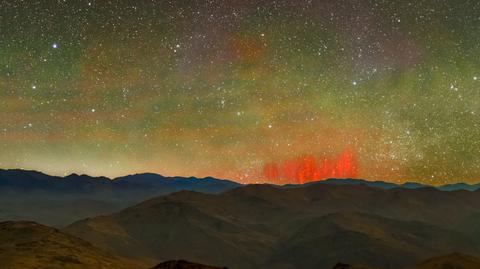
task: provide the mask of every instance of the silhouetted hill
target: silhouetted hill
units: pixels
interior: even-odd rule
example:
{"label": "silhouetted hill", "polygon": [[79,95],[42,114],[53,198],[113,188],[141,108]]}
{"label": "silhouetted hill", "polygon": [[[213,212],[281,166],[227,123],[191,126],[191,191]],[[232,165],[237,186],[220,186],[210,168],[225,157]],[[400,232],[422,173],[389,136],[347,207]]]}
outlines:
{"label": "silhouetted hill", "polygon": [[[104,177],[93,177],[85,175],[72,174],[64,177],[52,176],[40,172],[17,169],[6,170],[0,169],[0,190],[30,190],[59,191],[66,192],[71,191],[78,192],[82,191],[87,192],[92,192],[105,189],[117,191],[135,189],[156,188],[160,187],[165,188],[169,188],[167,193],[183,190],[188,190],[212,193],[224,191],[228,187],[233,188],[241,185],[235,182],[209,177],[204,178],[186,177],[166,177],[152,173],[146,173],[130,175],[111,179]],[[412,189],[431,187],[431,186],[412,182],[408,182],[401,184],[397,184],[381,181],[371,181],[359,179],[338,179],[333,178],[329,179],[307,183],[302,185],[288,184],[282,187],[289,188],[300,187],[319,184],[336,185],[366,185],[372,187],[387,189],[399,188]],[[474,191],[480,188],[480,184],[471,185],[464,183],[457,183],[440,186],[435,188],[446,191],[465,190]],[[202,180],[200,185],[198,180]]]}
{"label": "silhouetted hill", "polygon": [[446,192],[431,188],[408,189],[398,188],[386,189],[369,187],[364,185],[338,185],[312,184],[304,187],[286,188],[268,185],[250,185],[217,194],[208,194],[185,191],[155,198],[110,215],[83,220],[68,226],[64,231],[70,233],[120,255],[139,260],[170,260],[185,259],[207,264],[217,264],[235,268],[331,268],[340,261],[347,263],[387,269],[410,266],[432,256],[456,251],[477,254],[480,238],[471,235],[476,233],[475,224],[480,213],[480,195],[476,192],[462,191]]}
{"label": "silhouetted hill", "polygon": [[5,269],[114,269],[122,269],[139,268],[129,261],[112,255],[105,252],[78,238],[62,233],[55,229],[31,222],[2,222],[0,225],[0,268]]}
{"label": "silhouetted hill", "polygon": [[189,261],[180,260],[176,260],[174,261],[170,261],[164,262],[150,269],[228,269],[225,267],[217,267],[188,262]]}
{"label": "silhouetted hill", "polygon": [[366,267],[357,266],[341,263],[337,263],[332,269],[371,269]]}
{"label": "silhouetted hill", "polygon": [[382,181],[371,181],[359,179],[339,179],[331,178],[325,180],[314,182],[307,183],[303,185],[291,184],[284,185],[288,188],[295,187],[300,187],[306,185],[324,184],[329,185],[363,185],[380,188],[386,189],[401,188],[407,189],[430,188],[436,188],[443,191],[453,191],[462,190],[475,191],[480,189],[480,184],[475,184],[471,185],[466,183],[449,184],[436,187],[424,184],[413,182],[408,182],[400,184],[391,183]]}
{"label": "silhouetted hill", "polygon": [[[404,269],[480,269],[480,259],[476,257],[469,255],[459,253],[455,252],[450,254],[430,258],[416,265]],[[332,269],[373,269],[375,268],[352,265],[341,263],[337,263]]]}
{"label": "silhouetted hill", "polygon": [[476,257],[459,253],[454,253],[450,254],[431,258],[411,268],[412,269],[480,269],[480,259]]}
{"label": "silhouetted hill", "polygon": [[[181,259],[192,260],[206,264],[221,264],[232,263],[243,268],[249,267],[254,264],[254,260],[268,254],[267,250],[273,239],[263,234],[247,228],[240,223],[235,223],[207,213],[187,203],[173,201],[164,203],[156,203],[151,206],[147,204],[142,204],[122,211],[114,215],[90,219],[70,226],[65,231],[78,235],[105,249],[116,252],[120,255],[141,260],[145,259],[170,260]],[[183,191],[177,194],[186,198],[190,196],[200,196],[204,194]]]}
{"label": "silhouetted hill", "polygon": [[333,213],[305,222],[297,231],[282,239],[276,254],[268,261],[275,267],[279,265],[288,265],[292,268],[328,268],[337,261],[341,261],[351,264],[362,264],[379,268],[400,268],[436,254],[448,251],[471,251],[475,249],[467,237],[459,233],[420,222],[414,221],[402,221],[384,218],[379,216],[355,213]]}
{"label": "silhouetted hill", "polygon": [[39,191],[60,192],[64,193],[68,192],[81,193],[87,194],[104,191],[120,192],[125,191],[140,191],[156,189],[159,194],[163,194],[183,190],[191,190],[203,192],[219,192],[229,188],[240,186],[240,184],[231,181],[212,178],[213,177],[202,178],[188,177],[166,177],[156,174],[149,173],[132,175],[111,179],[104,177],[93,177],[86,175],[71,174],[65,177],[51,176],[36,171],[18,170],[4,170],[0,169],[0,190],[6,190]]}
{"label": "silhouetted hill", "polygon": [[458,183],[454,184],[450,184],[438,187],[440,190],[447,191],[463,190],[474,191],[480,189],[480,184],[474,184],[472,185],[464,183]]}
{"label": "silhouetted hill", "polygon": [[[412,182],[408,182],[400,184],[391,183],[382,181],[371,181],[359,179],[341,179],[332,178],[324,180],[315,182],[306,183],[305,185],[325,184],[328,185],[365,185],[371,187],[386,189],[401,188],[408,189],[412,189],[432,187],[428,185]],[[303,185],[293,185],[292,184],[286,185],[286,187],[298,187]],[[457,190],[461,188],[452,188],[448,191]],[[464,185],[467,186],[469,185]]]}

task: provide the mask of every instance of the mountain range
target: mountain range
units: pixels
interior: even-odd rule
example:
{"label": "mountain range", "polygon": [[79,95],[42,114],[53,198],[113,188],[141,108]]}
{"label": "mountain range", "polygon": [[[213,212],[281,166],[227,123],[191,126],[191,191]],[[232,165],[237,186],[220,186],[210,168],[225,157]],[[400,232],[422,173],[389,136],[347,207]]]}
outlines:
{"label": "mountain range", "polygon": [[183,190],[189,190],[206,193],[217,193],[240,186],[240,184],[226,180],[217,179],[209,177],[205,178],[164,177],[160,175],[148,173],[131,175],[112,179],[104,177],[91,177],[87,175],[72,174],[65,177],[50,176],[37,171],[17,170],[0,170],[0,220],[30,220],[56,227],[62,227],[76,220],[97,215],[112,213],[150,198]]}
{"label": "mountain range", "polygon": [[[150,173],[143,173],[124,176],[111,179],[106,177],[94,177],[87,175],[79,175],[74,173],[64,177],[54,176],[48,175],[37,171],[17,169],[0,169],[0,190],[45,191],[51,192],[55,191],[63,193],[68,192],[81,193],[85,194],[106,191],[116,191],[116,192],[151,189],[154,196],[182,190],[189,190],[201,192],[212,193],[218,192],[243,185],[232,181],[222,179],[218,179],[211,177],[202,178],[190,177],[166,177],[158,174]],[[331,179],[322,180],[299,185],[293,184],[284,185],[283,187],[290,188],[306,185],[318,184],[339,185],[364,185],[386,189],[399,188],[413,189],[430,187],[445,191],[465,190],[474,191],[480,189],[480,183],[476,184],[459,183],[443,185],[434,187],[434,186],[413,182],[409,182],[398,184],[382,181],[371,181],[360,179],[341,179],[329,178]]]}
{"label": "mountain range", "polygon": [[[149,173],[137,174],[111,179],[104,177],[93,177],[86,175],[72,174],[64,177],[52,176],[40,172],[16,169],[12,170],[0,170],[0,220],[31,220],[43,224],[60,228],[65,226],[77,220],[99,215],[110,214],[148,199],[184,190],[206,193],[219,193],[239,187],[244,186],[236,182],[209,177],[205,178],[185,177],[165,177],[157,174]],[[303,185],[290,185],[278,186],[284,188],[301,188],[307,186],[320,184],[327,185],[363,185],[385,189],[405,189],[434,188],[430,186],[416,183],[395,184],[381,181],[370,181],[358,179],[329,179],[321,181],[308,183]],[[446,191],[465,190],[474,191],[480,188],[480,184],[470,185],[464,183],[437,187],[435,188]]]}
{"label": "mountain range", "polygon": [[235,268],[331,268],[339,262],[379,268],[401,268],[412,265],[433,256],[454,252],[458,252],[475,255],[479,254],[480,238],[477,227],[480,223],[480,196],[478,192],[459,191],[447,192],[431,188],[409,189],[384,189],[358,185],[336,185],[315,184],[297,188],[284,188],[267,185],[250,185],[217,194],[206,194],[184,191],[151,199],[113,214],[77,221],[62,231],[81,238],[117,255],[134,260],[158,260],[185,259],[207,264],[214,264]]}
{"label": "mountain range", "polygon": [[[351,179],[333,179],[301,185],[243,185],[229,181],[211,178],[202,179],[173,177],[169,178],[154,174],[139,174],[115,179],[95,178],[84,175],[71,175],[63,178],[50,176],[34,171],[12,170],[0,170],[0,219],[22,219],[30,221],[11,221],[0,223],[0,268],[65,268],[129,268],[133,269],[160,268],[216,268],[200,265],[206,264],[234,269],[267,268],[291,269],[296,268],[443,269],[478,268],[477,257],[480,253],[480,190],[448,190],[412,183],[400,185]],[[62,229],[51,228],[43,225],[50,223]],[[184,260],[195,262],[178,262]]]}
{"label": "mountain range", "polygon": [[[386,189],[401,188],[408,189],[429,188],[433,188],[444,191],[455,191],[460,190],[475,191],[480,189],[480,184],[473,184],[461,183],[449,184],[437,186],[428,185],[414,182],[406,182],[401,184],[397,184],[383,181],[371,181],[360,179],[339,179],[331,178],[329,179],[303,184],[304,185],[320,184],[335,185],[363,185],[380,188]],[[289,184],[284,187],[297,187],[302,185]]]}
{"label": "mountain range", "polygon": [[240,184],[232,181],[217,179],[210,177],[202,178],[188,177],[165,177],[157,174],[149,173],[137,174],[111,179],[104,177],[93,177],[86,175],[71,174],[64,177],[52,176],[36,171],[22,170],[18,169],[6,170],[0,169],[0,190],[43,191],[65,193],[73,193],[94,194],[98,192],[126,192],[131,193],[149,190],[150,194],[154,196],[181,190],[190,190],[202,192],[220,192],[226,189],[240,186]]}

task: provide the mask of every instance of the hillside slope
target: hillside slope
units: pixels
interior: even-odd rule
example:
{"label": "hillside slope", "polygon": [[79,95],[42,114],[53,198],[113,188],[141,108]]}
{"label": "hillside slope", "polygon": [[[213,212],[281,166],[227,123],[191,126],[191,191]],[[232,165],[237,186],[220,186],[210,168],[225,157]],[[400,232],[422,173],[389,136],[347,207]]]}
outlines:
{"label": "hillside slope", "polygon": [[207,194],[185,191],[149,200],[111,215],[83,220],[68,226],[64,231],[82,238],[117,254],[140,260],[158,260],[186,259],[208,264],[217,264],[231,268],[330,268],[340,262],[383,268],[399,268],[412,265],[432,256],[456,251],[473,254],[478,253],[479,239],[470,236],[476,232],[472,221],[480,212],[480,196],[475,192],[460,191],[456,192],[444,192],[430,188],[414,189],[393,189],[389,190],[359,186],[338,186],[316,185],[288,189],[267,185],[251,185],[218,194]]}
{"label": "hillside slope", "polygon": [[411,268],[412,269],[480,269],[480,259],[476,257],[468,255],[457,253],[453,253],[451,254],[445,255],[431,258]]}
{"label": "hillside slope", "polygon": [[31,222],[2,222],[0,225],[0,268],[5,269],[113,269],[134,269],[139,267],[129,261],[112,255],[105,252],[78,238],[62,233],[55,229]]}

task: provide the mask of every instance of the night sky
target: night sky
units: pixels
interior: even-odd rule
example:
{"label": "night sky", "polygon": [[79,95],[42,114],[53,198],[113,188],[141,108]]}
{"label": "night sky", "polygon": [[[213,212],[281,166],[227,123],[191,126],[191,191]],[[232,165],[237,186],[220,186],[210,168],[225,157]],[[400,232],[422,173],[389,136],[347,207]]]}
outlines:
{"label": "night sky", "polygon": [[332,176],[360,178],[395,182],[414,181],[432,184],[480,181],[480,2],[475,0],[400,1],[396,0],[308,0],[85,1],[27,1],[9,0],[0,2],[0,168],[34,169],[53,174],[84,173],[111,177],[138,172],[156,172],[164,175],[211,176],[246,182],[304,182]]}

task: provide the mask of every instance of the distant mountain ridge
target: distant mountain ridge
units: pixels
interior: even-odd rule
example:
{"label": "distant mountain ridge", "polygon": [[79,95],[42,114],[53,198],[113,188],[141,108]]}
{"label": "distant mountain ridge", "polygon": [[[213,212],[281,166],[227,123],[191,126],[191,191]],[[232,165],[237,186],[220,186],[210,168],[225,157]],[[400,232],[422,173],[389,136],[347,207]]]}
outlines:
{"label": "distant mountain ridge", "polygon": [[[12,169],[0,169],[0,189],[5,188],[27,190],[37,189],[42,190],[73,191],[86,190],[94,190],[90,188],[111,188],[115,190],[121,190],[127,188],[162,187],[166,186],[171,187],[178,186],[178,191],[183,190],[199,190],[189,188],[189,181],[195,181],[199,180],[214,188],[207,191],[215,191],[216,183],[221,182],[226,186],[237,187],[245,185],[237,182],[225,179],[219,179],[212,177],[199,178],[193,177],[184,177],[178,176],[168,177],[153,173],[140,173],[113,178],[103,177],[95,177],[84,174],[80,175],[73,173],[64,177],[57,176],[53,176],[40,172],[32,170]],[[465,190],[474,191],[480,189],[480,183],[474,184],[458,183],[435,186],[413,182],[407,182],[399,184],[382,181],[372,181],[361,179],[346,178],[346,179],[329,178],[328,179],[302,184],[292,184],[280,185],[283,187],[289,188],[305,186],[316,184],[341,185],[365,185],[384,189],[401,188],[409,189],[426,188],[434,188],[445,191]],[[217,191],[225,191],[224,186],[218,187]]]}
{"label": "distant mountain ridge", "polygon": [[49,226],[61,227],[79,219],[105,214],[109,214],[140,202],[154,197],[184,190],[194,191],[204,193],[217,193],[241,186],[239,183],[210,177],[200,179],[192,177],[188,178],[182,177],[164,177],[160,175],[148,173],[131,175],[112,179],[104,177],[93,177],[86,175],[71,174],[65,177],[50,176],[40,172],[15,169],[15,170],[0,170],[0,220],[32,220]]}
{"label": "distant mountain ridge", "polygon": [[179,190],[188,189],[202,191],[197,188],[214,188],[207,191],[223,191],[225,187],[236,187],[242,185],[232,181],[210,177],[203,178],[189,177],[165,177],[158,174],[148,173],[136,174],[110,179],[106,177],[94,177],[87,175],[79,175],[74,173],[64,177],[56,176],[51,176],[38,171],[14,169],[10,170],[6,170],[0,169],[0,188],[25,191],[32,190],[63,191],[61,192],[72,191],[78,192],[81,191],[91,191],[109,189],[116,191],[120,191],[126,189],[130,190],[138,188],[175,187]]}
{"label": "distant mountain ridge", "polygon": [[335,185],[363,185],[385,189],[403,188],[406,189],[431,188],[433,188],[444,191],[455,191],[460,190],[475,191],[480,189],[480,183],[471,185],[466,183],[459,183],[436,186],[428,185],[420,183],[412,182],[407,182],[400,184],[393,183],[382,181],[372,181],[360,179],[349,179],[351,178],[343,179],[330,178],[328,179],[306,183],[302,185],[296,184],[288,184],[283,186],[288,188],[305,186],[318,184]]}
{"label": "distant mountain ridge", "polygon": [[[165,177],[157,174],[147,173],[129,175],[112,179],[105,177],[93,177],[86,175],[71,174],[64,177],[52,176],[39,172],[19,169],[5,170],[0,169],[0,220],[31,220],[43,224],[60,228],[77,220],[100,215],[109,214],[151,198],[181,191],[193,191],[203,193],[219,193],[247,185],[227,180],[208,177],[204,178],[186,177]],[[405,183],[400,185],[379,181],[369,181],[358,179],[328,179],[321,181],[308,183],[303,185],[294,185],[274,186],[280,188],[303,188],[315,185],[349,185],[356,186],[361,185],[384,189],[410,189],[429,188],[433,187],[416,183]],[[480,185],[455,184],[438,187],[437,189],[447,191],[464,190],[475,191]]]}

